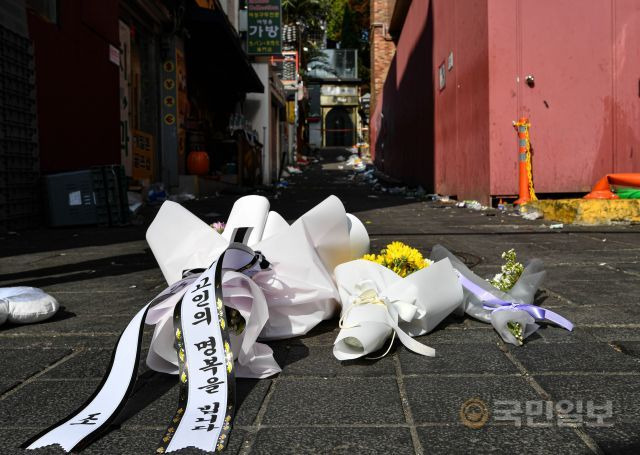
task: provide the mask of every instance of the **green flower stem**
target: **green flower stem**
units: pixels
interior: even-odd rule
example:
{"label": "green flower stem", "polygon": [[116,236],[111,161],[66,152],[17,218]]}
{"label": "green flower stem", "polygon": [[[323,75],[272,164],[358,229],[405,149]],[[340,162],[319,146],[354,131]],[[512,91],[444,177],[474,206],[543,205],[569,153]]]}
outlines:
{"label": "green flower stem", "polygon": [[522,345],[524,340],[523,335],[523,329],[521,324],[517,322],[513,321],[509,321],[507,324],[507,327],[509,331],[516,339],[520,345]]}

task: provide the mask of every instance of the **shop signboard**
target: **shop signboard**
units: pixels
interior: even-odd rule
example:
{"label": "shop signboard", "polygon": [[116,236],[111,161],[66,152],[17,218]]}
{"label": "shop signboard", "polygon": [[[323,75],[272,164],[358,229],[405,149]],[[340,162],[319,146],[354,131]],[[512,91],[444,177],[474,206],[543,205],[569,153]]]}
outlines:
{"label": "shop signboard", "polygon": [[281,55],[282,51],[282,13],[280,0],[247,0],[248,12],[248,31],[247,35],[248,45],[248,54],[253,55]]}
{"label": "shop signboard", "polygon": [[120,80],[119,84],[120,124],[120,140],[121,162],[125,167],[126,176],[131,176],[132,164],[131,152],[132,152],[130,124],[130,67],[131,63],[130,56],[130,27],[120,20],[119,25],[120,53],[119,54]]}
{"label": "shop signboard", "polygon": [[145,132],[136,130],[132,130],[132,177],[135,179],[146,180],[150,181],[153,177],[153,136]]}

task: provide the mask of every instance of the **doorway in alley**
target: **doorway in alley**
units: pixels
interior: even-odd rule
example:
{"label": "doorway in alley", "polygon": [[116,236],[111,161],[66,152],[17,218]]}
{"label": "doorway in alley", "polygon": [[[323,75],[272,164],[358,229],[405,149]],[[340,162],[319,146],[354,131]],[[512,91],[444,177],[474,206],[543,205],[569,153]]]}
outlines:
{"label": "doorway in alley", "polygon": [[329,147],[336,146],[353,146],[355,142],[355,129],[350,110],[343,107],[334,107],[327,113],[325,121],[325,145]]}

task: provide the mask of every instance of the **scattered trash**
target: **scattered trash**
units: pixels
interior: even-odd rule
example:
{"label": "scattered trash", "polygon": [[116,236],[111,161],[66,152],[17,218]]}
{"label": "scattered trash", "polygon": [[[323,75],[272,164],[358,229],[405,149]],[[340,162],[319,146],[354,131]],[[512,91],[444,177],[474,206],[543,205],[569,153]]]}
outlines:
{"label": "scattered trash", "polygon": [[129,210],[131,213],[135,213],[143,204],[143,199],[141,194],[137,192],[132,191],[128,191],[127,194]]}
{"label": "scattered trash", "polygon": [[137,288],[137,286],[135,285],[130,285],[129,288],[134,289],[132,288]]}
{"label": "scattered trash", "polygon": [[344,156],[342,155],[338,155],[336,158],[336,159],[338,162],[342,162],[346,160]]}
{"label": "scattered trash", "polygon": [[608,263],[605,262],[601,262],[603,263],[599,263],[599,266],[604,266]]}
{"label": "scattered trash", "polygon": [[346,160],[345,164],[351,166],[352,166],[359,160],[361,161],[357,154],[353,154]]}
{"label": "scattered trash", "polygon": [[558,223],[556,224],[552,224],[548,227],[551,229],[562,229],[564,227],[563,223]]}
{"label": "scattered trash", "polygon": [[344,168],[344,166],[343,165],[339,165],[337,166],[339,170],[343,170]]}
{"label": "scattered trash", "polygon": [[291,166],[287,166],[286,169],[287,172],[291,174],[301,174],[302,172],[302,170],[300,168]]}
{"label": "scattered trash", "polygon": [[290,173],[285,170],[284,169],[281,173],[281,177],[286,178],[290,177]]}
{"label": "scattered trash", "polygon": [[522,215],[522,219],[523,218],[527,220],[534,220],[539,219],[543,217],[542,213],[538,211],[531,211],[533,212],[526,213]]}
{"label": "scattered trash", "polygon": [[286,180],[282,179],[275,185],[278,188],[288,188],[289,184],[290,183]]}
{"label": "scattered trash", "polygon": [[487,208],[482,205],[482,204],[475,200],[465,200],[465,207],[474,210],[482,210]]}
{"label": "scattered trash", "polygon": [[164,202],[167,198],[168,194],[165,190],[163,183],[157,182],[152,184],[149,189],[147,195],[147,199],[149,203]]}
{"label": "scattered trash", "polygon": [[489,208],[487,207],[482,205],[482,204],[475,200],[466,200],[456,203],[456,207],[463,208],[468,208],[474,210],[486,210]]}
{"label": "scattered trash", "polygon": [[[309,164],[309,159],[307,156],[303,155],[298,155],[296,159],[296,162],[300,164],[305,165]],[[313,163],[318,161],[314,159]]]}
{"label": "scattered trash", "polygon": [[177,195],[169,195],[168,199],[174,202],[182,202],[196,199],[195,195],[188,193],[184,192]]}

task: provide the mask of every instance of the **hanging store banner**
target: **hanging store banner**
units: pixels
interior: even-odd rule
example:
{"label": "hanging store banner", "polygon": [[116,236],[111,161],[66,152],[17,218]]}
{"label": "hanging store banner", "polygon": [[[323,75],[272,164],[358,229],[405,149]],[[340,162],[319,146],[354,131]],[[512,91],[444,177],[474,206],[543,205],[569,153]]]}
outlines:
{"label": "hanging store banner", "polygon": [[132,130],[132,177],[135,179],[144,179],[151,180],[153,177],[153,135],[137,130]]}
{"label": "hanging store banner", "polygon": [[130,69],[131,65],[130,46],[130,29],[128,25],[119,20],[119,28],[120,50],[119,56],[120,70],[119,95],[120,113],[120,139],[121,161],[125,168],[126,175],[131,177],[132,169],[132,151],[130,121]]}
{"label": "hanging store banner", "polygon": [[281,0],[248,0],[248,55],[281,55],[282,49],[282,23]]}

